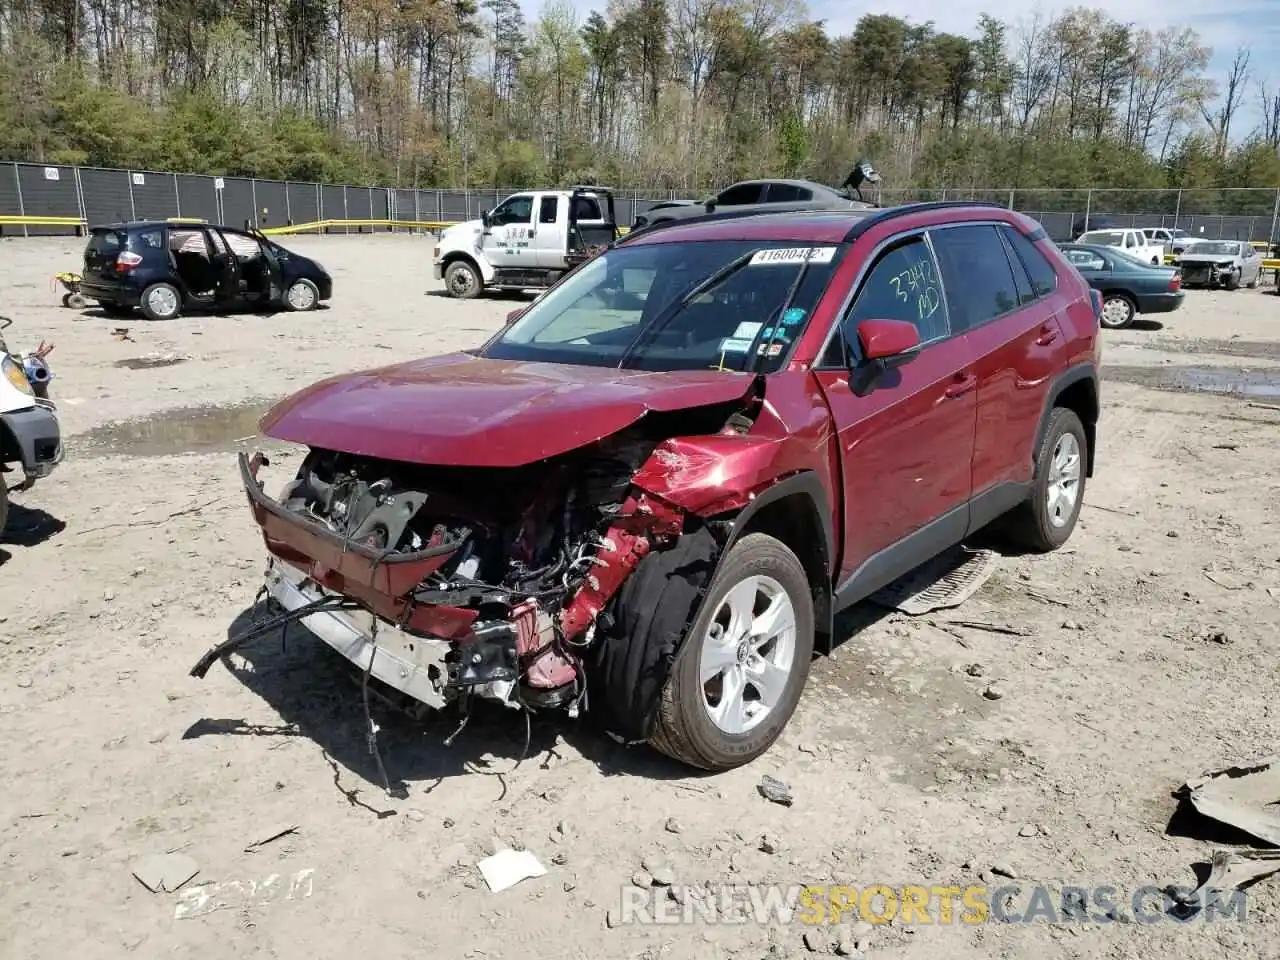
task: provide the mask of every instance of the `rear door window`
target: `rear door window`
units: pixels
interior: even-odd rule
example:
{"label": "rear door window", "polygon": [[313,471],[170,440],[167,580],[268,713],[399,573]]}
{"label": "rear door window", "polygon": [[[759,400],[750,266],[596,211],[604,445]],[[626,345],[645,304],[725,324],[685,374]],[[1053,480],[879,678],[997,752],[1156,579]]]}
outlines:
{"label": "rear door window", "polygon": [[557,222],[559,201],[559,197],[551,196],[541,198],[540,203],[539,222],[543,224],[553,224]]}
{"label": "rear door window", "polygon": [[716,202],[720,206],[743,205],[756,203],[760,199],[762,184],[743,184],[728,188],[719,195]]}
{"label": "rear door window", "polygon": [[780,183],[769,183],[765,199],[765,203],[783,203],[808,201],[812,199],[812,192],[792,184]]}
{"label": "rear door window", "polygon": [[598,221],[604,219],[598,202],[594,197],[582,196],[573,197],[574,219],[580,221]]}
{"label": "rear door window", "polygon": [[1013,272],[996,227],[989,224],[972,224],[931,231],[930,236],[939,261],[951,322],[956,332],[972,329],[1011,311],[1020,304]]}

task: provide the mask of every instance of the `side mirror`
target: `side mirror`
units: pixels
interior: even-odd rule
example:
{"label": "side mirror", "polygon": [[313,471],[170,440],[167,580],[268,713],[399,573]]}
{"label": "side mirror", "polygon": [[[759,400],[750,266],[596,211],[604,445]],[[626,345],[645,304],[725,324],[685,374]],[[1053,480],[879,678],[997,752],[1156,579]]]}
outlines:
{"label": "side mirror", "polygon": [[508,313],[505,321],[506,325],[510,325],[520,318],[527,308],[517,308]]}
{"label": "side mirror", "polygon": [[850,383],[852,390],[859,396],[869,393],[884,374],[909,362],[920,352],[919,332],[913,323],[897,320],[873,320],[862,321],[857,328],[857,335],[862,355],[861,361],[851,370]]}
{"label": "side mirror", "polygon": [[492,226],[492,210],[485,210],[481,212],[480,217],[482,224],[486,229]]}
{"label": "side mirror", "polygon": [[716,202],[715,197],[704,201],[704,206],[707,213],[711,213],[715,211],[716,207]]}

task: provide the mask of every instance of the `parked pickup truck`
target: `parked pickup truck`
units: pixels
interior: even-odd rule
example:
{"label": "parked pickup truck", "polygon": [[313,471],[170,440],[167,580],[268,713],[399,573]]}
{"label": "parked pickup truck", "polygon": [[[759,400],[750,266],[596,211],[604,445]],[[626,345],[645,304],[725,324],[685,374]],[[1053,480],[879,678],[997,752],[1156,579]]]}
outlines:
{"label": "parked pickup truck", "polygon": [[1118,248],[1129,257],[1158,265],[1164,263],[1164,248],[1162,244],[1147,237],[1142,230],[1133,228],[1119,228],[1115,229],[1101,229],[1088,231],[1080,235],[1075,242],[1080,244],[1108,246]]}
{"label": "parked pickup truck", "polygon": [[359,669],[365,688],[415,713],[456,706],[463,721],[477,697],[520,711],[582,710],[624,742],[643,741],[695,768],[721,770],[745,764],[769,749],[797,707],[815,651],[830,652],[836,614],[994,522],[1033,551],[1053,551],[1072,535],[1095,462],[1101,301],[1034,220],[996,205],[961,202],[688,219],[630,234],[572,272],[477,349],[330,377],[280,402],[260,422],[263,436],[310,448],[278,496],[266,492],[262,453],[240,454],[241,480],[270,558],[264,586],[274,612],[206,653],[191,671],[198,678],[231,651],[297,620]]}
{"label": "parked pickup truck", "polygon": [[506,198],[501,204],[474,220],[448,227],[442,234],[433,254],[434,278],[444,280],[447,293],[456,298],[475,298],[486,288],[511,289],[547,289],[561,276],[618,237],[612,191],[598,186],[574,186],[567,190],[523,192]]}

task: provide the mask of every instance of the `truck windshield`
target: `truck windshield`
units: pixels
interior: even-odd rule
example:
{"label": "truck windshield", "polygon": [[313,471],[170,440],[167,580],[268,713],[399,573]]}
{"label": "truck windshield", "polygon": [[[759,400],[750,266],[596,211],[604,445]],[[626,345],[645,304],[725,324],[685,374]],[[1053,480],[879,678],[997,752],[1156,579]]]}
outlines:
{"label": "truck windshield", "polygon": [[655,243],[617,247],[589,261],[537,302],[480,353],[487,357],[660,371],[714,368],[733,371],[778,369],[822,295],[844,249],[844,244],[811,245],[788,241],[734,240]]}

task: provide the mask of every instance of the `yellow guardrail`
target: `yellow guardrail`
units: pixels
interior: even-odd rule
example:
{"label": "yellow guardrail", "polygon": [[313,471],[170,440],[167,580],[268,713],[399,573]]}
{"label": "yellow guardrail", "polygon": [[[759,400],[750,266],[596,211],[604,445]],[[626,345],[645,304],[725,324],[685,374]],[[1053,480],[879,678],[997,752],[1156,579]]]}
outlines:
{"label": "yellow guardrail", "polygon": [[431,230],[446,228],[455,224],[453,222],[379,219],[349,220],[327,219],[297,224],[258,228],[265,235],[286,235],[321,231],[327,229],[347,227],[371,227],[425,229]]}
{"label": "yellow guardrail", "polygon": [[84,226],[86,221],[78,217],[28,216],[20,216],[0,215],[0,225],[57,226]]}

